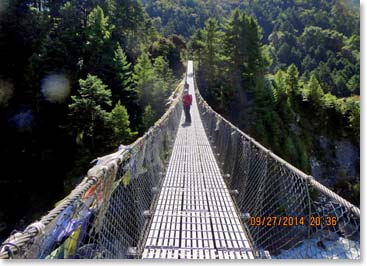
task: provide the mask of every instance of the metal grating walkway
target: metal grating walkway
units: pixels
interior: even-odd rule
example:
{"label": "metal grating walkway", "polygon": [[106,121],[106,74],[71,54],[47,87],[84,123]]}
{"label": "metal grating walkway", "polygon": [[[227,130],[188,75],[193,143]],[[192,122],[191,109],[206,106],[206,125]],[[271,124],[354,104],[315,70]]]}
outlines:
{"label": "metal grating walkway", "polygon": [[[180,125],[176,138],[170,161],[160,194],[143,254],[143,259],[250,259],[254,258],[249,242],[244,232],[228,190],[221,175],[200,118],[196,102],[193,78],[188,75],[187,81],[190,86],[190,92],[193,97],[193,104],[191,108],[192,124],[186,127]],[[192,61],[188,62],[188,73],[193,73]],[[184,120],[184,114],[181,115],[181,125]]]}

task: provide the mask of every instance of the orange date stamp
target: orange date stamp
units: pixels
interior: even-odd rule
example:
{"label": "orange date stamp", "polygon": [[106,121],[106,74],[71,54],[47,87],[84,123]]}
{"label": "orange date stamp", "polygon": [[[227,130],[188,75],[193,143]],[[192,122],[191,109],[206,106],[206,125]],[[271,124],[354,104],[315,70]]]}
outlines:
{"label": "orange date stamp", "polygon": [[313,216],[307,217],[299,216],[301,217],[293,216],[251,216],[248,223],[252,226],[282,226],[286,227],[295,226],[309,226],[313,227],[324,226],[337,226],[337,218],[333,216]]}

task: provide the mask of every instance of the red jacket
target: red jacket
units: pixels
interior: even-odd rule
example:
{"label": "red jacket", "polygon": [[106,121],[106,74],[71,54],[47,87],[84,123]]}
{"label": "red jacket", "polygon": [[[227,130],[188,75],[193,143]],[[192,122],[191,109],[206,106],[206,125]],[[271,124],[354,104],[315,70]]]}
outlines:
{"label": "red jacket", "polygon": [[192,104],[192,95],[188,94],[187,94],[183,96],[182,101],[185,106],[188,106]]}

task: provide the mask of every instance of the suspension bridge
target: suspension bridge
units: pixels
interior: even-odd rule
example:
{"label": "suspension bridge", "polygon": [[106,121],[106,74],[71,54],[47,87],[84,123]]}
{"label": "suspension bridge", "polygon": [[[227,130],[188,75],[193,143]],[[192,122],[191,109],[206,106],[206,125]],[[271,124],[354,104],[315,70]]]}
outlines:
{"label": "suspension bridge", "polygon": [[360,259],[360,209],[320,184],[311,176],[307,175],[277,156],[237,128],[213,110],[200,95],[195,81],[192,61],[188,61],[186,77],[193,100],[191,111],[192,124],[185,124],[181,101],[183,80],[170,97],[167,111],[143,136],[129,146],[121,146],[117,152],[98,158],[81,183],[49,213],[30,225],[23,231],[14,233],[0,245],[0,258],[47,259],[221,259],[322,258]]}

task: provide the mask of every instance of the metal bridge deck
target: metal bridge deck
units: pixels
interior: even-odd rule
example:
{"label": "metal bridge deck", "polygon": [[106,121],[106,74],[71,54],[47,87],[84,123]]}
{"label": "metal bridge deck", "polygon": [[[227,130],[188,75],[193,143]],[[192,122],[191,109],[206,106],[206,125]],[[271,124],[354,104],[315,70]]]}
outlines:
{"label": "metal bridge deck", "polygon": [[[178,131],[167,171],[160,194],[143,254],[143,259],[253,259],[254,257],[248,240],[240,222],[231,197],[222,177],[201,121],[196,103],[193,78],[189,75],[187,79],[193,99],[193,103],[191,108],[192,124],[186,127],[182,126],[184,119],[184,114],[182,114],[180,127]],[[188,63],[188,73],[193,73],[192,61]]]}

